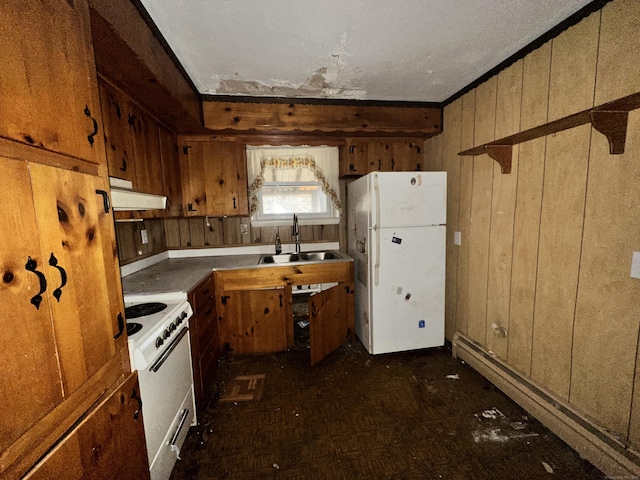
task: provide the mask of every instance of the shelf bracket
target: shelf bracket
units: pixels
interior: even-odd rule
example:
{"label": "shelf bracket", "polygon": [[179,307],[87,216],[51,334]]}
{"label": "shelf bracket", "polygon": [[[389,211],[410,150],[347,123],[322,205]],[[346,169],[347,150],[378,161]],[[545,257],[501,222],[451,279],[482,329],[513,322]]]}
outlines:
{"label": "shelf bracket", "polygon": [[512,156],[512,145],[485,145],[484,148],[487,154],[500,165],[502,174],[511,174]]}
{"label": "shelf bracket", "polygon": [[624,111],[615,111],[591,110],[589,113],[589,119],[594,129],[605,135],[609,142],[609,150],[610,154],[623,154],[625,149],[628,116],[628,112]]}

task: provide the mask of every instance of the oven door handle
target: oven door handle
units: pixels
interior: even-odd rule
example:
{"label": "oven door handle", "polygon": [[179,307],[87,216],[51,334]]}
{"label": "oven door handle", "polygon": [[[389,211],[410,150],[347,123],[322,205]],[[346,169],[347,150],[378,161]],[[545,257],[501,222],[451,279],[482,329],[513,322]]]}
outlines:
{"label": "oven door handle", "polygon": [[189,330],[189,327],[184,327],[174,339],[151,366],[148,370],[154,373],[158,371],[162,365],[167,359],[172,352],[177,346],[179,342],[183,339]]}

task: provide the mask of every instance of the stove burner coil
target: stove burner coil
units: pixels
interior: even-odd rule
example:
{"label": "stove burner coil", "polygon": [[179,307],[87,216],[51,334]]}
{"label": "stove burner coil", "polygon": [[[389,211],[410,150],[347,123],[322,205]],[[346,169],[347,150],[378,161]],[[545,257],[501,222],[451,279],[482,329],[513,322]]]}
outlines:
{"label": "stove burner coil", "polygon": [[142,329],[142,324],[133,322],[131,323],[127,323],[127,336],[130,336],[136,333]]}
{"label": "stove burner coil", "polygon": [[168,307],[165,303],[153,302],[151,303],[144,303],[131,306],[125,308],[125,318],[130,319],[137,318],[154,314],[163,310]]}

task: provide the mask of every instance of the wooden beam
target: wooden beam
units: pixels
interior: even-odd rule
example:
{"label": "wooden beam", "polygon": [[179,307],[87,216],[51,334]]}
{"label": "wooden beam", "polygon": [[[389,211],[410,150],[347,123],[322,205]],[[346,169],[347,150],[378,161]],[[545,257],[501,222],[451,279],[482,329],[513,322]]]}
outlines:
{"label": "wooden beam", "polygon": [[410,107],[309,104],[295,103],[262,103],[205,101],[203,103],[204,127],[214,131],[233,131],[238,133],[259,132],[274,134],[289,134],[300,132],[307,134],[323,134],[341,132],[349,133],[358,132],[374,135],[385,136],[409,133],[413,136],[422,138],[442,132],[442,110],[438,107]]}

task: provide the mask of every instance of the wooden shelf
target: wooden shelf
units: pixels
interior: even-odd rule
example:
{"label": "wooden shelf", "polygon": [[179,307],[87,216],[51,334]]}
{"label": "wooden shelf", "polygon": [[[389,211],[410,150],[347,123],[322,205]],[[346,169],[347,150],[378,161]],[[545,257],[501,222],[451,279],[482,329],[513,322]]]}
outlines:
{"label": "wooden shelf", "polygon": [[624,154],[627,126],[628,112],[635,109],[640,108],[640,92],[563,118],[537,127],[532,128],[504,138],[460,152],[459,156],[474,156],[486,154],[499,163],[503,174],[511,173],[512,153],[512,146],[541,137],[589,123],[599,132],[606,136],[608,140],[611,154]]}

